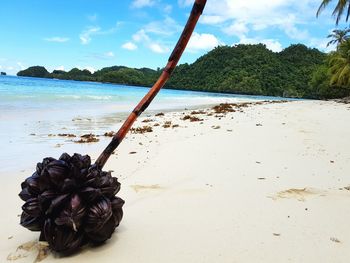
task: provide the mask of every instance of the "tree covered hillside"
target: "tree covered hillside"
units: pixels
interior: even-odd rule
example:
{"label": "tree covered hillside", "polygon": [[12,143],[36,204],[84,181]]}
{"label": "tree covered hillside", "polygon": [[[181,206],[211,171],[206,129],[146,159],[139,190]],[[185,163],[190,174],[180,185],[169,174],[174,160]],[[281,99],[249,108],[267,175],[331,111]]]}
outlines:
{"label": "tree covered hillside", "polygon": [[191,65],[185,64],[178,67],[169,83],[170,87],[178,87],[188,89],[199,89],[207,91],[215,91],[236,93],[249,94],[304,97],[308,95],[308,84],[315,69],[322,64],[326,57],[326,55],[316,49],[310,49],[303,45],[293,45],[279,53],[275,53],[269,50],[262,44],[256,45],[239,45],[231,47],[227,46],[218,47],[199,59]]}
{"label": "tree covered hillside", "polygon": [[[183,64],[178,66],[166,87],[171,88],[203,91],[276,96],[307,98],[329,98],[345,96],[350,94],[350,89],[338,89],[327,85],[324,71],[327,55],[316,49],[312,49],[300,44],[290,46],[279,53],[271,52],[264,44],[250,45],[241,45],[231,46],[221,46],[216,48],[200,58],[192,64]],[[138,69],[121,66],[116,66],[104,68],[93,73],[75,68],[67,72],[56,70],[51,73],[38,66],[29,68],[18,73],[19,76],[27,76],[51,78],[74,80],[107,82],[130,85],[152,86],[161,73],[161,69],[155,70],[144,68]]]}

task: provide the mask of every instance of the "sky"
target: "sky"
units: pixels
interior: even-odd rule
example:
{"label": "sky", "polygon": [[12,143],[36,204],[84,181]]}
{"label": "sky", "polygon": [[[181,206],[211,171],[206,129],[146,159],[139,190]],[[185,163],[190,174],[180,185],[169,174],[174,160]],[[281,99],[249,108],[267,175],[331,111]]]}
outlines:
{"label": "sky", "polygon": [[[164,66],[186,22],[194,0],[29,0],[1,0],[0,9],[0,70],[13,75],[25,68],[36,65],[44,66],[50,71],[56,69],[69,70],[75,67],[95,71],[106,66],[121,65],[138,68],[147,67],[155,69]],[[334,5],[326,9],[318,19],[315,15],[321,0],[208,0],[207,5],[180,63],[192,63],[201,56],[219,45],[235,45],[241,43],[253,44],[262,43],[275,52],[279,52],[291,44],[302,43],[310,47],[314,47],[327,52],[334,47],[325,47],[328,41],[327,36],[335,27],[335,22],[331,15]],[[343,28],[347,25],[341,22],[338,28]]]}

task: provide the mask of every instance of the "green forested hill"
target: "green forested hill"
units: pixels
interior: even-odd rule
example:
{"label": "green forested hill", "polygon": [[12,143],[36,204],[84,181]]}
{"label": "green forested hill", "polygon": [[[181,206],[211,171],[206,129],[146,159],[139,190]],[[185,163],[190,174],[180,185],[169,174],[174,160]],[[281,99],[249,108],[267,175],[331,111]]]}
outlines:
{"label": "green forested hill", "polygon": [[[221,46],[216,48],[200,58],[192,64],[186,64],[178,65],[166,88],[172,88],[216,92],[292,97],[309,98],[329,98],[350,95],[350,90],[341,91],[329,88],[323,75],[327,55],[316,49],[312,49],[300,44],[290,46],[279,53],[275,53],[266,48],[264,44],[248,45],[241,45],[231,46]],[[155,70],[145,68],[137,69],[120,66],[106,67],[92,74],[87,70],[80,70],[75,68],[67,72],[55,70],[51,73],[37,66],[18,73],[19,76],[27,76],[88,81],[96,81],[132,85],[151,86],[161,73],[161,69]]]}
{"label": "green forested hill", "polygon": [[279,53],[275,53],[269,50],[264,45],[260,44],[258,45],[239,45],[232,47],[225,46],[216,48],[190,65],[185,64],[178,67],[169,83],[170,86],[191,89],[202,89],[208,91],[216,91],[249,94],[257,94],[281,96],[292,96],[303,97],[307,95],[307,87],[314,69],[322,64],[326,56],[325,54],[315,49],[310,49],[303,45],[293,45]]}

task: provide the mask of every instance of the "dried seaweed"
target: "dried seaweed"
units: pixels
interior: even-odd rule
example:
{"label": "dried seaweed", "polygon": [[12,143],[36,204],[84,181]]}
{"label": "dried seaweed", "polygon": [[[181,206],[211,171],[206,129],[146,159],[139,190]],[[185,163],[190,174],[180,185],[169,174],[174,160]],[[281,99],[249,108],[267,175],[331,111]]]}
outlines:
{"label": "dried seaweed", "polygon": [[72,138],[77,136],[73,134],[59,134],[56,136],[63,137],[67,137]]}
{"label": "dried seaweed", "polygon": [[208,112],[202,111],[204,110],[201,110],[197,111],[192,111],[191,114],[192,115],[206,114]]}
{"label": "dried seaweed", "polygon": [[172,122],[170,121],[166,121],[162,127],[165,128],[170,128],[172,124]]}
{"label": "dried seaweed", "polygon": [[130,129],[131,133],[136,134],[141,134],[153,132],[153,128],[150,126],[144,126],[142,127],[132,128]]}
{"label": "dried seaweed", "polygon": [[73,141],[76,143],[90,143],[99,142],[99,140],[96,135],[92,134],[87,134],[83,135],[80,137],[81,139],[77,141]]}
{"label": "dried seaweed", "polygon": [[183,120],[190,120],[190,122],[197,122],[202,121],[204,120],[197,117],[189,115],[185,115],[182,119]]}
{"label": "dried seaweed", "polygon": [[111,131],[109,132],[104,133],[104,136],[107,137],[113,137],[115,134],[115,132]]}

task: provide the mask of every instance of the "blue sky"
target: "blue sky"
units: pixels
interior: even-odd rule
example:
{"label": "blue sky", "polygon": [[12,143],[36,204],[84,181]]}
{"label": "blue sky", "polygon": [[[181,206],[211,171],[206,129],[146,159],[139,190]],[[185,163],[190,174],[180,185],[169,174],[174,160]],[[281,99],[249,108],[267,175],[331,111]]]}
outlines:
{"label": "blue sky", "polygon": [[[12,74],[28,66],[37,65],[45,66],[48,70],[59,69],[69,70],[74,67],[90,69],[92,71],[111,65],[124,65],[132,67],[148,67],[152,68],[163,67],[185,24],[193,2],[193,0],[37,0],[2,0],[0,6],[0,70]],[[333,6],[330,6],[317,20],[315,14],[321,0],[208,0],[206,9],[180,63],[192,63],[199,57],[218,45],[232,45],[240,43],[264,43],[272,51],[279,51],[293,43],[301,43],[327,51],[326,45],[328,41],[326,37],[335,26],[330,13]],[[344,23],[338,27],[345,27]]]}

